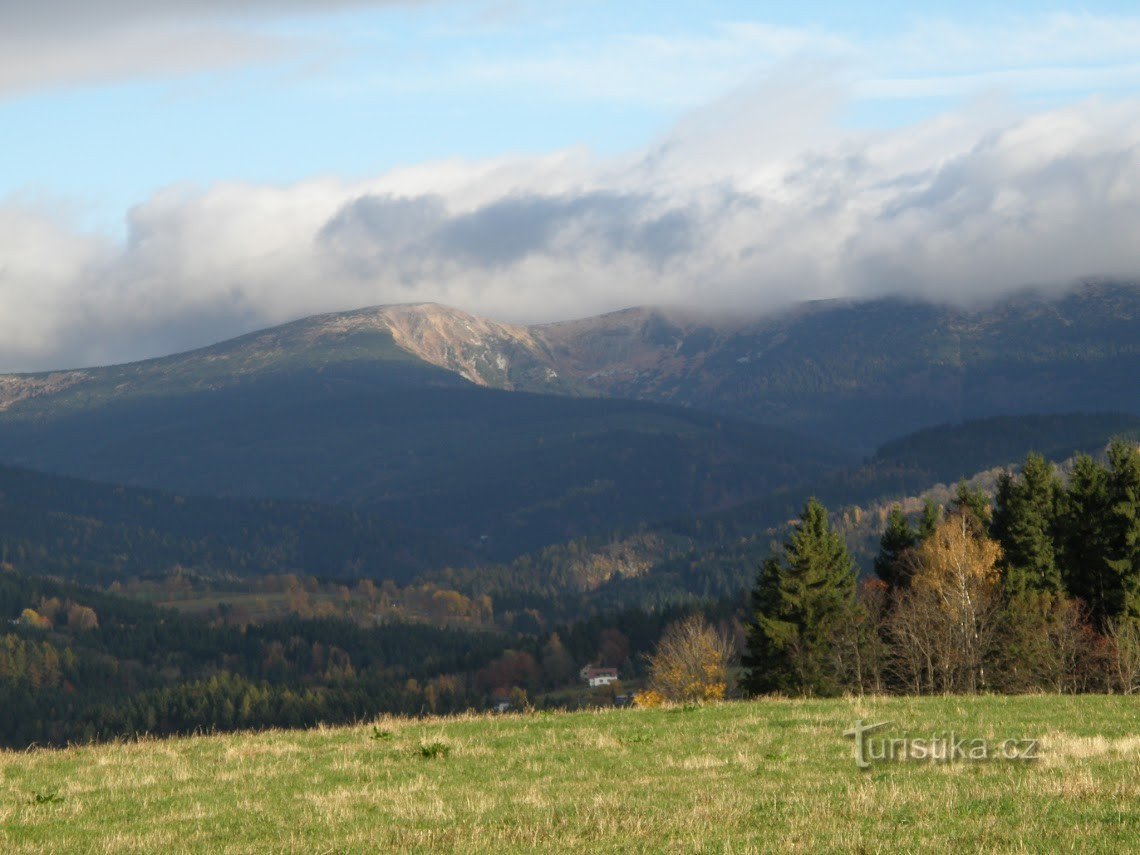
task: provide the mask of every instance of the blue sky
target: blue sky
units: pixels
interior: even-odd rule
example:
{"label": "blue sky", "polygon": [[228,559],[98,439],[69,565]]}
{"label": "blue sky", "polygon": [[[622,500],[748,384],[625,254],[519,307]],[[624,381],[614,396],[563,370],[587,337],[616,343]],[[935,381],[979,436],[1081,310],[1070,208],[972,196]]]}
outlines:
{"label": "blue sky", "polygon": [[[914,3],[570,2],[368,2],[364,0],[42,0],[0,13],[0,368],[31,368],[150,355],[313,311],[408,299],[437,299],[514,320],[548,320],[644,302],[712,302],[763,310],[788,295],[835,296],[905,290],[937,299],[966,299],[1082,275],[1132,275],[1140,265],[1124,231],[1133,224],[1140,65],[1140,10],[1127,3]],[[1102,218],[1115,224],[1058,263],[1025,261]],[[515,253],[520,217],[526,216],[534,243]],[[487,251],[473,256],[454,235],[478,235]],[[959,266],[964,252],[985,261],[985,269]]]}
{"label": "blue sky", "polygon": [[[795,57],[831,63],[856,90],[841,119],[855,125],[890,126],[930,115],[978,93],[999,92],[1013,99],[1054,103],[1098,92],[1136,92],[1140,85],[1140,55],[1097,57],[1096,49],[1053,57],[1049,44],[1010,57],[939,44],[939,29],[971,35],[1047,31],[1051,15],[1091,21],[1136,13],[1127,3],[1059,4],[964,2],[951,4],[849,3],[632,2],[440,3],[369,6],[277,16],[257,8],[241,16],[185,14],[168,23],[142,15],[112,19],[114,27],[189,33],[186,57],[172,69],[141,51],[137,63],[92,63],[11,87],[0,102],[5,155],[0,166],[0,195],[68,199],[79,214],[116,229],[126,209],[162,186],[180,182],[240,181],[286,183],[323,173],[359,178],[420,161],[543,152],[580,145],[604,155],[637,148],[664,133],[679,115]],[[228,51],[209,52],[210,31],[225,32],[233,43]],[[904,79],[914,94],[885,90]],[[109,50],[124,48],[108,37]]]}

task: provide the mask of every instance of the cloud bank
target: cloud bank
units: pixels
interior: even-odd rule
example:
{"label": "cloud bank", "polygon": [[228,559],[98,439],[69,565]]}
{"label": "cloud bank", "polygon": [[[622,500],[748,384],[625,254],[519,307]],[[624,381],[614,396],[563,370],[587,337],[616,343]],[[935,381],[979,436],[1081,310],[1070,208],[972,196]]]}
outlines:
{"label": "cloud bank", "polygon": [[382,303],[436,301],[511,321],[545,321],[652,303],[759,312],[804,299],[898,294],[957,303],[993,299],[1025,286],[1063,287],[1089,274],[1136,278],[1140,264],[1140,102],[1094,100],[1046,112],[1011,117],[1002,105],[979,103],[964,111],[893,131],[839,132],[829,119],[844,97],[828,76],[799,71],[738,92],[687,117],[655,144],[623,158],[603,160],[573,149],[548,156],[427,164],[356,183],[323,178],[283,187],[238,184],[167,188],[128,212],[128,239],[121,243],[74,228],[61,211],[12,202],[0,205],[0,367],[25,370],[111,362],[170,352],[308,314]]}

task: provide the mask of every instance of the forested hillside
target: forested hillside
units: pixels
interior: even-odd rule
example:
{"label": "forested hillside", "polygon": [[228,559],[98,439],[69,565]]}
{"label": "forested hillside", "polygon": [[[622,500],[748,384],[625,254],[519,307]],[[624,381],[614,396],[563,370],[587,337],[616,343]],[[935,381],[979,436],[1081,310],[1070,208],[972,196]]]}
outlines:
{"label": "forested hillside", "polygon": [[[491,697],[513,691],[535,695],[572,686],[581,665],[602,661],[635,676],[664,627],[685,612],[670,608],[653,613],[637,610],[589,619],[530,635],[436,627],[429,624],[289,616],[253,623],[210,621],[85,588],[0,569],[0,747],[54,744],[124,736],[274,727],[302,727],[323,723],[352,722],[385,713],[445,712],[487,707]],[[712,615],[731,616],[734,603],[705,606]]]}
{"label": "forested hillside", "polygon": [[1050,448],[1049,458],[1059,462],[1083,452],[1100,454],[1113,437],[1129,436],[1140,427],[1140,418],[1126,415],[1069,415],[1008,417],[943,426],[889,443],[861,464],[837,471],[815,482],[779,489],[770,495],[718,513],[675,519],[659,525],[637,527],[555,545],[505,564],[452,567],[427,573],[424,578],[471,596],[490,596],[499,614],[531,610],[553,620],[626,607],[660,607],[665,604],[735,596],[752,584],[755,570],[811,496],[816,497],[840,516],[862,572],[871,573],[873,549],[892,503],[904,501],[919,508],[923,496],[949,503],[960,478],[973,479],[993,492],[1000,470],[1016,467],[1030,450]]}
{"label": "forested hillside", "polygon": [[[487,664],[502,649],[503,641],[495,636],[409,625],[362,628],[348,622],[288,619],[252,626],[213,625],[117,597],[4,571],[0,573],[0,617],[6,627],[0,639],[0,741],[9,746],[88,739],[141,732],[174,733],[197,729],[312,725],[319,721],[349,721],[384,710],[415,711],[425,701],[414,681],[472,671]],[[457,681],[452,692],[437,697],[443,709],[461,708],[467,701],[465,687]]]}
{"label": "forested hillside", "polygon": [[27,573],[56,575],[91,584],[107,584],[132,578],[161,578],[176,571],[192,575],[249,577],[292,573],[334,578],[374,578],[405,582],[426,570],[446,566],[462,566],[475,560],[473,554],[439,536],[407,528],[372,515],[330,506],[251,499],[186,496],[139,488],[122,487],[0,466],[0,560]]}
{"label": "forested hillside", "polygon": [[112,400],[87,409],[21,415],[15,407],[0,423],[0,459],[34,468],[110,482],[193,494],[295,499],[343,505],[375,514],[393,522],[435,532],[490,556],[507,557],[586,533],[730,506],[788,484],[811,480],[845,461],[845,457],[821,443],[769,428],[690,411],[639,402],[532,395],[480,388],[426,365],[392,372],[387,362],[349,362],[243,379],[219,389]]}
{"label": "forested hillside", "polygon": [[[698,598],[730,597],[749,584],[749,574],[808,497],[814,495],[841,513],[861,514],[851,525],[852,543],[865,568],[873,515],[890,502],[1017,462],[1032,448],[1054,448],[1053,460],[1100,449],[1115,435],[1126,435],[1140,423],[1136,416],[1077,415],[1013,417],[945,426],[891,442],[864,463],[708,516],[682,516],[654,524],[608,525],[589,535],[562,539],[507,561],[496,561],[481,544],[466,550],[437,535],[404,528],[377,515],[320,505],[232,498],[216,499],[105,485],[0,467],[0,558],[24,572],[53,574],[101,585],[146,580],[139,593],[152,600],[194,600],[205,611],[228,599],[261,615],[259,577],[316,577],[326,587],[365,579],[397,586],[388,600],[402,604],[391,611],[402,619],[440,620],[488,612],[474,603],[489,596],[494,624],[533,628],[531,613],[541,614],[545,624],[628,607],[651,607]],[[163,583],[172,573],[180,578],[172,588]]]}

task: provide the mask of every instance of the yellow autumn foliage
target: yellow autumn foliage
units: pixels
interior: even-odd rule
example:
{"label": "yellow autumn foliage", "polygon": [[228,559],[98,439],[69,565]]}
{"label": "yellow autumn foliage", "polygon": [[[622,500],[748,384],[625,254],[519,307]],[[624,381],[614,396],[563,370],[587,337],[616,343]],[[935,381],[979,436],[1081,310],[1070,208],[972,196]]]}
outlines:
{"label": "yellow autumn foliage", "polygon": [[[656,651],[650,659],[649,688],[652,693],[664,700],[676,702],[716,701],[724,698],[728,687],[728,666],[732,652],[732,644],[700,615],[694,615],[669,627],[663,636]],[[650,703],[654,698],[646,697]]]}
{"label": "yellow autumn foliage", "polygon": [[636,693],[634,696],[634,705],[641,708],[654,708],[662,706],[666,701],[665,697],[656,691],[648,689]]}

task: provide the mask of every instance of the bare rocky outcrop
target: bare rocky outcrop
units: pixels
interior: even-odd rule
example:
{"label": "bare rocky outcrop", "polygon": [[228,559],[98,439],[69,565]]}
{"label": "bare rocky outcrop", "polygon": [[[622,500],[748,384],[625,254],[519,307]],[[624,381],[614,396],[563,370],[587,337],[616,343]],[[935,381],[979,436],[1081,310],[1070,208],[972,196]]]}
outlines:
{"label": "bare rocky outcrop", "polygon": [[47,374],[27,375],[12,375],[0,376],[0,411],[7,410],[19,402],[43,396],[49,396],[57,394],[87,380],[90,376],[84,371],[65,371]]}
{"label": "bare rocky outcrop", "polygon": [[383,307],[379,313],[398,346],[427,362],[454,372],[475,384],[514,390],[518,385],[511,370],[522,361],[538,364],[550,364],[547,355],[528,329],[485,319],[448,307],[432,304]]}

